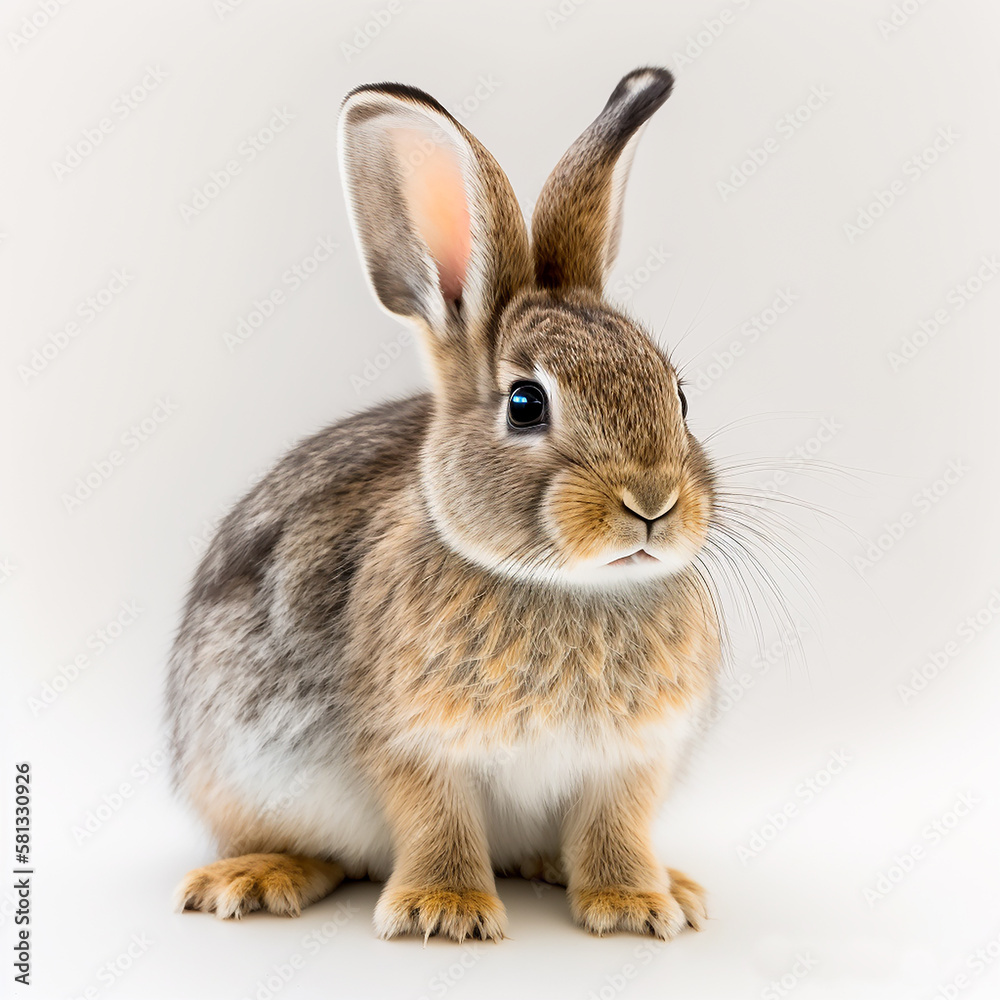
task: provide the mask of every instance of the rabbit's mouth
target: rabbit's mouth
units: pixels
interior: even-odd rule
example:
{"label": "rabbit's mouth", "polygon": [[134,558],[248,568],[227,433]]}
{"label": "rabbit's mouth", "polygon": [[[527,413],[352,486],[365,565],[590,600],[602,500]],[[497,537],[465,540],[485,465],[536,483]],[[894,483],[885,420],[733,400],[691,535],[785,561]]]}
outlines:
{"label": "rabbit's mouth", "polygon": [[657,558],[642,548],[626,556],[615,559],[607,564],[609,566],[628,566],[650,561],[655,562],[660,562]]}

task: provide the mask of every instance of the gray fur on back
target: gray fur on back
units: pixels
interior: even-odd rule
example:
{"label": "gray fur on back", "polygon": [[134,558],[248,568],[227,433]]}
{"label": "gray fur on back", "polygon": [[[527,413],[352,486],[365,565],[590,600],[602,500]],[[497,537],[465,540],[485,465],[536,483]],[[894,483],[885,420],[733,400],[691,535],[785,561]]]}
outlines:
{"label": "gray fur on back", "polygon": [[[367,542],[387,525],[375,523],[374,512],[411,482],[432,407],[430,396],[421,395],[369,409],[319,432],[295,448],[227,514],[197,569],[168,667],[167,702],[175,785],[181,787],[193,765],[211,768],[214,756],[241,753],[225,735],[234,728],[253,735],[262,749],[293,748],[327,735],[314,750],[323,756],[336,754],[338,720],[344,709],[338,699],[338,659],[343,639],[342,611],[349,596],[355,569]],[[302,620],[300,608],[309,608],[309,620]]]}

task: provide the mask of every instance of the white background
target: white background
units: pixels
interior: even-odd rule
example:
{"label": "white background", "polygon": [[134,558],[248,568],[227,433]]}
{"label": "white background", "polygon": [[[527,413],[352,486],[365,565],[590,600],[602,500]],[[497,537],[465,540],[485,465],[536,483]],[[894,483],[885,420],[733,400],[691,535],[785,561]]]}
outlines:
{"label": "white background", "polygon": [[[1000,280],[966,284],[999,248],[997,9],[989,1],[891,0],[708,2],[511,2],[493,6],[414,0],[325,3],[95,0],[67,4],[46,22],[42,3],[6,0],[0,13],[0,282],[4,451],[0,540],[6,770],[2,870],[9,870],[13,761],[33,764],[33,986],[16,994],[40,998],[498,997],[869,998],[995,997],[1000,961],[982,966],[976,949],[1000,950],[996,720],[999,586],[995,448]],[[257,915],[237,924],[169,910],[170,890],[184,872],[214,856],[197,823],[170,798],[162,760],[161,695],[165,657],[196,559],[220,514],[293,441],[343,415],[424,384],[418,354],[368,296],[347,226],[336,162],[335,123],[340,98],[357,83],[391,78],[425,88],[458,114],[504,165],[527,211],[561,152],[596,114],[623,73],[647,62],[672,67],[678,84],[642,139],[629,188],[621,259],[610,286],[686,366],[693,424],[721,463],[752,462],[740,482],[824,509],[820,514],[786,503],[798,528],[783,536],[802,564],[814,597],[775,569],[801,640],[781,641],[781,623],[757,596],[765,653],[735,616],[729,709],[704,741],[657,828],[663,858],[707,885],[712,919],[704,931],[651,950],[637,937],[591,938],[571,924],[563,890],[504,881],[511,938],[496,946],[376,940],[370,922],[376,886],[348,885],[295,921]],[[272,315],[231,351],[224,338],[276,287],[287,293]],[[10,875],[0,889],[4,994],[13,982]],[[281,276],[307,259],[321,237],[339,248],[294,291]],[[795,303],[754,341],[746,325],[784,291]],[[122,459],[81,503],[67,498],[116,449]],[[124,269],[129,281],[88,323],[86,303]],[[909,679],[950,641],[954,655],[915,693]],[[99,633],[132,601],[142,610],[103,651]],[[71,152],[106,117],[111,127],[87,156]],[[211,181],[233,159],[240,168],[221,191]],[[294,117],[266,142],[274,108]],[[184,218],[197,192],[216,194]],[[140,87],[126,116],[118,96]],[[300,965],[286,984],[273,969]],[[921,334],[939,309],[939,334]],[[260,133],[252,161],[241,144]],[[778,832],[769,816],[794,813]],[[146,418],[142,443],[128,429]]]}

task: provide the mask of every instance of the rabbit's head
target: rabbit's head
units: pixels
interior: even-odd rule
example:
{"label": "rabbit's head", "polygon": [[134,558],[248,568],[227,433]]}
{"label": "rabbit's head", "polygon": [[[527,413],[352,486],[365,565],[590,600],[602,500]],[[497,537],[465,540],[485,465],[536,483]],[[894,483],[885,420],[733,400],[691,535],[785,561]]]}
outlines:
{"label": "rabbit's head", "polygon": [[341,167],[354,231],[374,294],[387,311],[417,326],[432,374],[435,408],[422,456],[421,477],[427,511],[446,544],[470,560],[510,576],[553,584],[611,588],[671,575],[691,563],[705,539],[713,504],[713,477],[704,452],[685,426],[686,404],[677,375],[664,352],[638,324],[602,299],[602,289],[617,255],[625,184],[640,128],[671,92],[672,76],[665,69],[641,68],[624,77],[601,113],[568,150],[543,187],[534,212],[530,237],[508,179],[485,148],[437,102],[418,90],[393,84],[365,85],[346,98],[340,124]]}

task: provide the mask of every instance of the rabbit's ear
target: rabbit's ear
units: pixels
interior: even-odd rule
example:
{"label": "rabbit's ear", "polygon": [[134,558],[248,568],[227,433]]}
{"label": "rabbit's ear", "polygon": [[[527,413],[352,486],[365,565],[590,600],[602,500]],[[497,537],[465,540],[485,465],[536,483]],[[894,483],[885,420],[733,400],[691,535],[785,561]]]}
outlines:
{"label": "rabbit's ear", "polygon": [[429,329],[436,340],[487,338],[491,322],[518,288],[532,281],[526,226],[508,179],[488,151],[434,99],[421,91],[394,83],[361,86],[348,94],[341,111],[339,137],[342,176],[351,220],[372,288],[385,310]]}
{"label": "rabbit's ear", "polygon": [[624,192],[635,148],[646,120],[668,99],[674,79],[666,69],[642,67],[623,77],[598,117],[569,148],[543,186],[532,218],[532,240],[536,280],[540,286],[550,289],[584,287],[600,293],[617,256]]}

